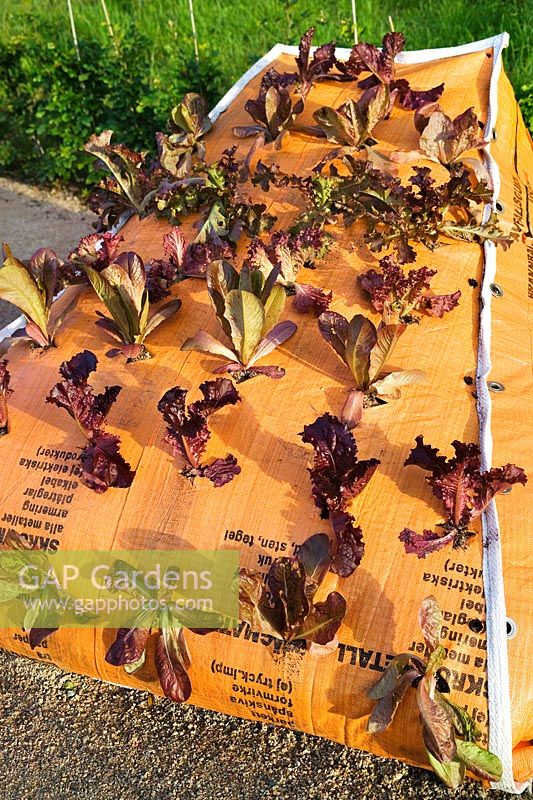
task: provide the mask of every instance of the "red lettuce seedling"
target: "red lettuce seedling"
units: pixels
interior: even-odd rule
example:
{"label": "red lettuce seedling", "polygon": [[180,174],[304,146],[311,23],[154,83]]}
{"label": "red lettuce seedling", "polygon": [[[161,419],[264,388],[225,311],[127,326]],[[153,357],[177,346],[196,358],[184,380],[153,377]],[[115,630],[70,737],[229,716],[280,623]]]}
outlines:
{"label": "red lettuce seedling", "polygon": [[389,400],[400,398],[400,386],[424,382],[425,373],[421,370],[386,371],[386,365],[400,336],[405,332],[406,324],[396,324],[380,325],[377,329],[371,321],[358,313],[349,321],[339,313],[329,311],[321,314],[318,321],[319,329],[323,337],[348,367],[356,385],[349,393],[340,418],[351,428],[355,427],[361,420],[364,408],[384,404]]}
{"label": "red lettuce seedling", "polygon": [[118,249],[124,238],[120,235],[116,235],[111,232],[104,233],[93,233],[81,238],[77,246],[69,254],[67,263],[75,272],[77,280],[86,280],[86,276],[83,270],[87,266],[92,268],[100,272],[111,264],[118,254]]}
{"label": "red lettuce seedling", "polygon": [[150,302],[156,302],[170,296],[170,287],[175,283],[188,278],[205,278],[209,262],[224,258],[231,258],[235,254],[230,242],[222,241],[218,244],[212,243],[192,243],[188,244],[181,230],[174,225],[170,233],[164,235],[163,240],[164,258],[151,260],[146,265],[146,285]]}
{"label": "red lettuce seedling", "polygon": [[[175,702],[180,703],[186,702],[190,696],[192,688],[188,672],[191,664],[183,627],[174,627],[169,613],[163,613],[157,632],[155,651],[155,663],[161,687],[165,696]],[[151,627],[118,628],[116,639],[106,653],[105,660],[113,666],[123,666],[129,674],[134,673],[144,665],[146,658],[146,648],[151,631]]]}
{"label": "red lettuce seedling", "polygon": [[512,464],[482,472],[479,447],[476,443],[465,444],[456,440],[451,443],[456,455],[450,459],[438,454],[438,450],[423,442],[423,436],[416,436],[416,443],[404,465],[415,465],[431,473],[426,479],[436,497],[442,500],[446,514],[445,522],[438,523],[441,533],[426,529],[421,536],[406,527],[399,536],[407,553],[414,553],[421,558],[450,544],[455,548],[466,547],[469,538],[475,535],[469,528],[470,523],[481,515],[495,495],[518,483],[523,484],[527,483],[527,477],[523,469]]}
{"label": "red lettuce seedling", "polygon": [[328,594],[324,601],[315,603],[315,596],[331,564],[330,543],[327,534],[315,534],[306,540],[298,549],[295,557],[276,558],[272,563],[266,576],[255,570],[240,569],[239,600],[240,617],[254,630],[270,635],[287,643],[304,640],[310,645],[326,646],[334,641],[346,612],[346,602],[343,596],[335,591]]}
{"label": "red lettuce seedling", "polygon": [[412,90],[406,79],[397,79],[395,73],[395,58],[405,47],[405,38],[402,33],[396,32],[386,33],[383,39],[381,49],[365,42],[358,43],[352,49],[349,59],[345,62],[335,62],[340,71],[351,78],[357,78],[364,73],[370,73],[369,77],[359,82],[359,86],[365,90],[365,95],[377,91],[380,85],[386,87],[390,94],[394,93],[399,105],[408,110],[414,110],[427,104],[437,101],[444,89],[444,83],[429,90],[421,91]]}
{"label": "red lettuce seedling", "polygon": [[212,128],[212,124],[208,114],[208,106],[206,100],[197,93],[186,93],[179,104],[172,109],[169,124],[171,132],[169,136],[159,132],[156,136],[160,165],[171,175],[177,177],[184,177],[190,173],[195,159],[204,160],[206,152],[205,145],[202,139]]}
{"label": "red lettuce seedling", "polygon": [[202,621],[208,628],[192,628],[191,624],[199,621],[196,612],[178,611],[175,600],[167,590],[147,588],[144,581],[138,581],[139,571],[123,560],[115,560],[110,576],[110,589],[123,590],[126,576],[129,592],[141,601],[140,605],[142,609],[130,627],[118,629],[115,639],[107,651],[105,661],[114,666],[123,666],[127,673],[132,674],[141,669],[146,661],[148,639],[155,633],[155,664],[163,694],[175,702],[182,703],[188,700],[192,690],[189,672],[191,661],[185,634],[186,628],[198,634],[205,634],[222,628],[223,616],[215,612],[202,612]]}
{"label": "red lettuce seedling", "polygon": [[373,309],[383,314],[383,324],[420,322],[417,313],[422,313],[439,318],[457,306],[461,294],[460,290],[448,295],[435,295],[430,288],[430,281],[438,272],[426,268],[414,269],[405,274],[393,257],[386,257],[379,262],[381,273],[371,269],[359,276],[362,289],[369,294]]}
{"label": "red lettuce seedling", "polygon": [[290,320],[279,322],[286,300],[285,290],[277,282],[280,272],[279,264],[266,274],[260,269],[251,269],[245,264],[239,273],[229,261],[215,261],[208,266],[207,281],[208,292],[219,323],[232,345],[232,350],[205,331],[200,331],[185,341],[181,349],[205,352],[225,358],[227,363],[214,372],[229,372],[238,383],[261,374],[277,379],[282,378],[286,370],[276,366],[257,366],[256,362],[269,354],[293,335],[298,326]]}
{"label": "red lettuce seedling", "polygon": [[464,154],[470,151],[484,148],[487,143],[481,134],[482,126],[472,107],[468,109],[453,119],[444,114],[438,104],[423,107],[415,115],[415,126],[420,134],[419,149],[412,151],[396,151],[391,154],[391,160],[400,163],[407,163],[421,158],[439,163],[450,169],[453,165],[466,164],[473,169],[478,177],[489,182],[490,178],[487,171],[481,162],[472,158],[465,158]]}
{"label": "red lettuce seedling", "polygon": [[253,240],[248,251],[248,264],[251,268],[260,270],[266,276],[274,266],[279,268],[277,283],[283,286],[289,295],[294,295],[293,306],[298,313],[314,313],[319,314],[328,309],[332,298],[332,293],[308,284],[297,283],[298,272],[303,268],[314,269],[316,260],[322,258],[328,251],[331,245],[331,237],[318,226],[309,226],[293,234],[286,231],[276,231],[272,233],[268,244],[260,239]]}
{"label": "red lettuce seedling", "polygon": [[329,79],[334,80],[344,79],[342,75],[331,75],[331,71],[335,64],[335,43],[331,42],[317,47],[311,57],[311,45],[315,32],[315,28],[311,27],[301,37],[299,45],[299,53],[296,59],[298,89],[304,101],[314,83]]}
{"label": "red lettuce seedling", "polygon": [[246,138],[254,135],[260,138],[259,146],[264,143],[273,143],[276,149],[281,148],[284,135],[291,127],[297,116],[303,112],[304,102],[302,98],[294,102],[286,88],[282,85],[276,85],[271,82],[271,75],[267,74],[262,81],[257,99],[249,99],[245,105],[245,109],[254,121],[255,125],[233,127],[233,134],[239,138]]}
{"label": "red lettuce seedling", "polygon": [[211,434],[208,425],[208,419],[212,413],[228,405],[235,405],[241,398],[231,381],[226,378],[219,378],[202,383],[199,388],[204,398],[186,406],[187,390],[177,387],[168,390],[158,403],[158,409],[167,424],[165,441],[171,445],[175,456],[179,456],[185,460],[186,464],[180,473],[192,480],[197,477],[207,477],[217,488],[231,481],[241,470],[234,456],[229,454],[224,458],[217,458],[210,464],[200,463]]}
{"label": "red lettuce seedling", "polygon": [[146,152],[136,153],[122,144],[112,144],[111,139],[113,134],[113,130],[106,130],[98,134],[93,134],[84,146],[84,150],[96,159],[96,169],[106,169],[111,176],[102,181],[89,199],[90,208],[101,216],[98,223],[99,230],[106,230],[116,224],[125,212],[133,212],[142,217],[153,211],[153,201],[156,189],[161,176],[150,168]]}
{"label": "red lettuce seedling", "polygon": [[[247,101],[245,108],[256,124],[251,126],[238,126],[233,129],[233,134],[241,138],[256,135],[261,138],[259,144],[266,142],[274,142],[276,148],[281,147],[283,136],[293,126],[294,120],[304,111],[304,103],[314,83],[325,80],[351,80],[348,75],[330,73],[335,64],[335,42],[318,46],[311,57],[311,43],[315,32],[315,28],[309,28],[301,38],[299,45],[299,53],[296,59],[297,73],[279,73],[271,68],[263,77],[257,99]],[[290,88],[294,83],[301,98],[296,101],[291,97]]]}
{"label": "red lettuce seedling", "polygon": [[86,350],[79,353],[69,360],[62,363],[59,369],[63,379],[53,387],[46,399],[46,401],[66,410],[76,422],[89,443],[81,450],[82,480],[84,484],[98,493],[105,492],[109,487],[127,488],[131,486],[135,473],[119,452],[120,438],[105,431],[103,427],[109,412],[121,390],[120,385],[106,387],[104,392],[94,396],[92,387],[87,382],[88,376],[95,371],[98,361],[92,352]]}
{"label": "red lettuce seedling", "polygon": [[58,296],[70,278],[70,272],[52,250],[44,247],[36,251],[27,264],[13,256],[9,246],[4,243],[5,259],[0,269],[0,298],[14,304],[26,316],[25,336],[39,347],[46,348],[54,345],[55,336],[68,314],[75,306],[79,298],[80,287],[70,286]]}
{"label": "red lettuce seedling", "polygon": [[456,789],[464,782],[466,769],[481,780],[500,781],[502,774],[502,766],[498,757],[476,744],[481,735],[475,723],[466,710],[454,704],[447,696],[450,690],[439,671],[446,657],[446,649],[439,643],[442,636],[442,614],[435,598],[429,595],[422,603],[419,613],[419,621],[428,653],[426,661],[410,653],[400,654],[392,659],[381,677],[368,693],[369,698],[378,701],[368,720],[367,729],[370,733],[381,733],[389,728],[401,701],[410,687],[416,688],[416,697],[422,730],[422,737],[428,759],[437,776],[450,788]]}
{"label": "red lettuce seedling", "polygon": [[332,151],[320,163],[318,170],[322,169],[324,164],[341,156],[360,149],[366,144],[374,144],[371,134],[375,126],[389,115],[393,105],[396,92],[390,93],[385,85],[378,85],[375,90],[370,93],[365,93],[358,101],[349,100],[336,109],[326,106],[320,108],[314,112],[313,116],[318,125],[318,133],[325,136],[329,141],[343,146]]}
{"label": "red lettuce seedling", "polygon": [[163,305],[150,315],[150,303],[146,283],[146,270],[142,259],[135,252],[126,252],[116,257],[113,263],[100,272],[89,266],[83,267],[93,288],[110,313],[111,317],[107,317],[97,312],[100,317],[97,324],[115,339],[121,346],[108,351],[108,356],[114,356],[121,353],[126,357],[128,362],[147,359],[151,357],[144,343],[145,339],[157,326],[177,313],[182,305],[181,300],[175,299]]}
{"label": "red lettuce seedling", "polygon": [[10,387],[10,374],[7,368],[8,364],[8,360],[4,359],[0,361],[0,437],[6,435],[8,432],[8,409],[7,398],[14,392]]}
{"label": "red lettuce seedling", "polygon": [[304,442],[312,445],[315,452],[313,465],[309,470],[311,476],[312,492],[316,506],[320,511],[321,518],[330,520],[336,539],[336,546],[330,570],[344,577],[350,576],[360,562],[364,551],[361,528],[355,525],[355,519],[348,509],[353,498],[360,494],[370,480],[380,463],[377,458],[358,462],[356,442],[349,428],[337,418],[327,412],[310,425],[305,426],[303,433],[299,434]]}
{"label": "red lettuce seedling", "polygon": [[192,174],[188,177],[176,180],[165,180],[160,183],[155,199],[156,215],[166,218],[173,224],[180,224],[184,218],[194,212],[203,210],[202,218],[198,224],[199,230],[194,243],[210,243],[219,244],[224,240],[233,243],[237,242],[243,230],[248,236],[257,236],[263,231],[271,228],[276,218],[266,212],[266,205],[261,203],[253,203],[249,197],[241,192],[238,188],[243,165],[234,158],[238,147],[234,146],[225,150],[219,160],[208,164],[200,162],[194,166]]}

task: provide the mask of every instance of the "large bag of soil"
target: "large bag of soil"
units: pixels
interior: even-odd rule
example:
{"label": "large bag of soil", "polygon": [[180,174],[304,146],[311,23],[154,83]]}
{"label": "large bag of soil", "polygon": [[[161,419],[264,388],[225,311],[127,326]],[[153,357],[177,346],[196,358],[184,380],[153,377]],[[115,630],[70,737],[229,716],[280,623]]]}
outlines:
{"label": "large bag of soil", "polygon": [[[528,487],[514,486],[512,493],[498,497],[475,523],[466,549],[444,548],[422,559],[406,552],[399,532],[433,529],[444,513],[420,469],[404,464],[419,435],[450,458],[453,440],[480,443],[483,468],[513,463],[533,475],[533,442],[530,422],[533,241],[531,231],[532,146],[500,59],[507,35],[460,47],[405,53],[398,57],[396,75],[423,89],[445,82],[441,105],[452,119],[472,105],[484,124],[485,158],[502,224],[513,223],[520,235],[509,249],[447,239],[434,252],[417,245],[417,264],[439,272],[432,287],[437,294],[461,291],[459,304],[451,313],[411,326],[396,346],[393,368],[425,370],[426,383],[403,388],[401,398],[366,409],[355,433],[359,459],[379,458],[379,469],[351,507],[366,543],[361,565],[346,579],[329,572],[323,588],[342,592],[348,605],[335,650],[324,656],[298,647],[279,650],[271,636],[254,632],[244,623],[229,631],[200,636],[187,633],[193,704],[241,717],[297,729],[419,766],[427,766],[414,693],[407,696],[389,730],[379,736],[367,733],[367,721],[374,704],[366,695],[394,653],[424,651],[416,614],[423,598],[434,594],[444,613],[443,641],[448,653],[443,672],[456,703],[466,708],[480,727],[485,744],[503,760],[504,772],[500,787],[513,791],[533,775],[533,684],[531,680],[531,553]],[[313,502],[309,471],[314,454],[298,435],[322,413],[339,415],[349,386],[349,372],[319,333],[315,316],[298,314],[288,302],[284,317],[298,324],[297,333],[269,358],[287,372],[281,381],[262,375],[239,385],[241,403],[218,413],[211,424],[210,455],[233,453],[242,469],[233,481],[217,488],[207,480],[187,481],[163,439],[165,425],[156,405],[166,390],[179,385],[198,397],[198,387],[220,363],[213,356],[179,350],[183,342],[202,328],[217,337],[221,334],[202,280],[186,280],[173,287],[173,294],[184,302],[179,314],[156,332],[149,342],[153,359],[126,364],[124,358],[106,359],[109,344],[95,322],[95,308],[103,308],[88,287],[58,337],[58,347],[41,352],[18,342],[8,352],[12,384],[9,435],[0,439],[0,539],[14,529],[31,544],[47,550],[192,549],[238,549],[242,566],[265,571],[277,556],[293,556],[296,546],[316,532],[332,533]],[[62,410],[45,402],[61,363],[86,348],[99,357],[94,387],[120,383],[123,393],[108,417],[108,429],[121,437],[123,455],[137,472],[131,487],[97,494],[77,480],[66,504],[37,492],[45,478],[68,472],[82,444],[75,424]],[[21,629],[1,629],[0,647],[104,680],[161,693],[152,657],[133,675],[103,659],[114,635],[110,630],[60,629],[32,651]],[[364,227],[336,225],[333,249],[305,281],[333,292],[331,309],[349,318],[360,312],[380,322],[357,278],[378,262],[363,242]],[[281,72],[293,70],[295,49],[278,44],[232,88],[211,114],[216,123],[206,140],[208,161],[236,142],[232,128],[251,124],[244,102],[256,96],[263,73],[273,67]],[[279,151],[268,147],[254,155],[288,173],[307,174],[333,146],[303,133],[289,133]],[[122,228],[123,250],[134,250],[146,259],[161,257],[167,221],[132,217]],[[420,142],[411,114],[396,106],[374,133],[382,153],[416,150]],[[352,84],[323,81],[312,88],[301,121],[313,125],[312,112],[321,106],[337,107],[354,92]],[[301,196],[290,188],[262,194],[259,187],[253,190],[285,228],[301,206]],[[400,165],[401,176],[410,174],[411,165]]]}

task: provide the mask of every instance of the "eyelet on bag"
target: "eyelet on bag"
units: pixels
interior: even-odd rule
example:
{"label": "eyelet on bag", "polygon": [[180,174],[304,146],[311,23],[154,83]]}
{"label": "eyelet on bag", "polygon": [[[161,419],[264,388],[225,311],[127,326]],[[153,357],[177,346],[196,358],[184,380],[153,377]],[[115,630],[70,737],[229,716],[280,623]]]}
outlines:
{"label": "eyelet on bag", "polygon": [[495,283],[491,283],[493,284],[490,284],[490,290],[493,296],[498,297],[500,298],[504,296],[504,292],[500,285]]}
{"label": "eyelet on bag", "polygon": [[506,624],[506,631],[508,639],[512,639],[516,636],[517,632],[517,626],[515,622],[511,618],[507,617]]}
{"label": "eyelet on bag", "polygon": [[488,382],[488,387],[490,391],[495,392],[502,392],[505,390],[505,386],[500,382],[492,380]]}
{"label": "eyelet on bag", "polygon": [[501,213],[504,211],[504,207],[503,203],[499,200],[498,199],[495,203],[495,209],[497,213]]}

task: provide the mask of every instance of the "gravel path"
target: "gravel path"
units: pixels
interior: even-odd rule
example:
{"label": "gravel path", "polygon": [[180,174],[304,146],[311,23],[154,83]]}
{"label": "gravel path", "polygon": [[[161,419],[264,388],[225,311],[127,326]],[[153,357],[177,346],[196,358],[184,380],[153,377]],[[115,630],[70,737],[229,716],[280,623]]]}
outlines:
{"label": "gravel path", "polygon": [[[66,256],[82,235],[91,231],[91,225],[94,215],[86,210],[76,198],[59,194],[54,195],[0,177],[0,242],[7,242],[16,256],[23,259],[29,258],[38,247],[47,246],[57,251],[60,256]],[[18,311],[9,304],[0,301],[0,328],[19,315]]]}
{"label": "gravel path", "polygon": [[[258,800],[278,798],[286,800],[430,800],[480,800],[484,798],[503,800],[507,795],[485,791],[471,781],[455,793],[441,786],[431,773],[302,734],[189,707],[181,707],[159,698],[150,706],[148,694],[61,672],[55,668],[0,651],[0,758],[3,800],[186,800]],[[91,218],[73,198],[51,197],[0,178],[0,234],[19,257],[28,257],[38,246],[49,245],[63,257],[90,228]],[[13,316],[11,309],[0,301],[0,326]]]}

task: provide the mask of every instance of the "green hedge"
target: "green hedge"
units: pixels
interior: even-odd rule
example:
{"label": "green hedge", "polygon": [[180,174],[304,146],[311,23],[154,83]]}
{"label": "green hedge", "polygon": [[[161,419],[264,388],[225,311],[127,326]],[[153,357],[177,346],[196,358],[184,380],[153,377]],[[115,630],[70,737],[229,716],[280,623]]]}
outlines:
{"label": "green hedge", "polygon": [[83,153],[82,146],[94,130],[114,129],[116,139],[140,150],[154,147],[154,132],[165,127],[170,107],[187,91],[202,91],[214,102],[225,90],[216,70],[217,58],[216,53],[202,53],[200,72],[192,58],[180,55],[188,51],[175,49],[166,53],[168,68],[154,82],[150,67],[151,44],[144,35],[137,32],[121,42],[117,52],[112,44],[80,39],[81,65],[72,45],[54,41],[53,32],[41,29],[38,35],[14,37],[0,48],[0,165],[3,173],[44,184],[58,182],[83,186],[95,183],[91,171],[91,159]]}

